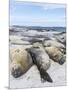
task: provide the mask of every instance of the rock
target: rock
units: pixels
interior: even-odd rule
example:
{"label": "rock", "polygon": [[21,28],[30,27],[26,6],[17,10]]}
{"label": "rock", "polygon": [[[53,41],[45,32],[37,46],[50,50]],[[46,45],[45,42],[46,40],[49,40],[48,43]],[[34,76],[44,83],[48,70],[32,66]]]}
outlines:
{"label": "rock", "polygon": [[62,33],[55,35],[56,40],[59,42],[60,42],[66,46],[66,32],[62,32]]}
{"label": "rock", "polygon": [[19,45],[30,45],[30,42],[22,40],[21,39],[22,37],[17,36],[13,35],[15,36],[11,35],[9,40],[10,40],[11,45],[12,44]]}

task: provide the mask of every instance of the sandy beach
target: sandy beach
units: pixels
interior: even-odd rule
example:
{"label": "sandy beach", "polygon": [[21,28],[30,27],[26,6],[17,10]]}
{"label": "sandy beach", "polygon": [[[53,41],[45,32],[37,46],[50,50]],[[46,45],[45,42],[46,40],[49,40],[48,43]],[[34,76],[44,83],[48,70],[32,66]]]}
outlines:
{"label": "sandy beach", "polygon": [[[11,74],[11,70],[10,73],[10,78],[9,76],[10,81],[10,85],[9,87],[13,89],[16,88],[32,88],[41,87],[58,86],[62,86],[66,85],[66,62],[62,65],[60,65],[52,60],[51,61],[51,66],[47,71],[51,77],[53,81],[53,83],[47,82],[47,81],[43,83],[42,81],[41,83],[41,80],[39,72],[36,66],[37,65],[33,65],[25,74],[18,78],[14,78]],[[18,32],[14,32],[16,33],[11,32],[9,39],[10,43],[10,48],[19,47],[21,47],[28,48],[32,46],[31,43],[32,41],[36,42],[34,41],[39,41],[40,39],[40,42],[43,41],[43,40],[48,38],[48,37],[53,40],[56,40],[55,35],[56,34],[60,34],[61,36],[61,32],[53,31],[54,32],[50,31],[46,31],[46,30],[42,32],[40,30],[40,32],[32,30],[27,30],[29,31],[24,30],[26,31]]]}
{"label": "sandy beach", "polygon": [[53,83],[46,82],[42,83],[40,78],[39,71],[38,71],[36,66],[35,65],[30,68],[32,69],[28,70],[28,72],[23,75],[19,78],[16,79],[14,78],[13,77],[10,73],[10,88],[36,88],[40,87],[38,88],[43,87],[49,87],[54,86],[52,87],[57,86],[65,86],[66,84],[66,62],[64,65],[60,66],[59,64],[55,63],[52,61],[52,63],[51,67],[48,71],[48,72],[53,80]]}

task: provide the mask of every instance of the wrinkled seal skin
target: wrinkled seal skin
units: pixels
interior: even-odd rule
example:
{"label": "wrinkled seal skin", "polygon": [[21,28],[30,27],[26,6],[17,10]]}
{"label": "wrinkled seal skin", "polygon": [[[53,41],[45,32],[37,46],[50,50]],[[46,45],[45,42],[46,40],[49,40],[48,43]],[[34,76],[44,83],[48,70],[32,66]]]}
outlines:
{"label": "wrinkled seal skin", "polygon": [[43,44],[45,47],[52,46],[59,48],[60,48],[64,49],[65,47],[63,44],[54,40],[47,40],[43,42]]}
{"label": "wrinkled seal skin", "polygon": [[65,55],[57,48],[55,47],[45,47],[45,50],[48,54],[50,58],[56,62],[57,62],[61,65],[64,64],[64,63],[66,59]]}
{"label": "wrinkled seal skin", "polygon": [[33,47],[29,49],[26,49],[30,54],[32,57],[33,62],[37,67],[40,73],[41,79],[41,80],[45,81],[52,82],[52,80],[48,73],[46,72],[50,67],[51,64],[50,59],[48,55],[44,50],[37,46],[38,47]]}
{"label": "wrinkled seal skin", "polygon": [[43,46],[46,47],[52,47],[50,46],[56,47],[63,53],[64,53],[65,55],[66,51],[65,45],[55,40],[47,40],[43,42]]}
{"label": "wrinkled seal skin", "polygon": [[13,48],[15,49],[11,49],[10,52],[10,60],[11,60],[10,64],[11,74],[14,76],[12,77],[18,78],[19,77],[29,70],[29,68],[32,66],[33,62],[32,64],[32,59],[30,55],[25,49],[21,48]]}

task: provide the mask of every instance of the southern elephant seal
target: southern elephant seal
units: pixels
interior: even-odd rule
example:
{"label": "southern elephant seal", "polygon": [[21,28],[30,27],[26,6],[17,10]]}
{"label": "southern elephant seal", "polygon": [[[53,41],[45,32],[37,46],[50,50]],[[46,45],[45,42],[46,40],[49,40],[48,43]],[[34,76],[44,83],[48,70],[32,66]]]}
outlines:
{"label": "southern elephant seal", "polygon": [[41,46],[42,45],[38,45],[38,47],[36,43],[34,48],[34,44],[33,46],[33,48],[32,46],[29,50],[28,47],[26,50],[29,52],[32,57],[33,62],[37,67],[40,73],[41,79],[41,80],[45,81],[52,82],[52,80],[48,73],[46,72],[50,67],[51,64],[50,59],[48,55],[45,51]]}
{"label": "southern elephant seal", "polygon": [[32,64],[32,59],[29,53],[23,48],[12,48],[14,49],[10,49],[10,61],[11,59],[10,64],[11,74],[14,75],[12,76],[16,78],[21,76],[22,75],[31,67],[33,63]]}
{"label": "southern elephant seal", "polygon": [[53,46],[58,48],[61,52],[65,54],[66,52],[66,47],[64,46],[65,45],[55,40],[46,40],[44,41],[43,42],[43,46],[45,47],[49,47]]}
{"label": "southern elephant seal", "polygon": [[56,47],[50,46],[52,47],[45,47],[45,50],[48,54],[50,58],[56,62],[57,62],[62,65],[65,61],[66,58],[64,54]]}

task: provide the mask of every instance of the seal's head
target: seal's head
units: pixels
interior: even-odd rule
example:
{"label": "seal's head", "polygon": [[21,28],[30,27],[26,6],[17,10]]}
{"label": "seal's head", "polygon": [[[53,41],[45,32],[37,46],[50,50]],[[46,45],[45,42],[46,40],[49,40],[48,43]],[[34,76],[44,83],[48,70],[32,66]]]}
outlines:
{"label": "seal's head", "polygon": [[16,78],[20,77],[23,73],[23,72],[22,68],[20,64],[13,64],[11,68],[11,74],[14,75],[12,76]]}
{"label": "seal's head", "polygon": [[57,62],[61,65],[65,63],[64,62],[66,61],[66,56],[65,55]]}

